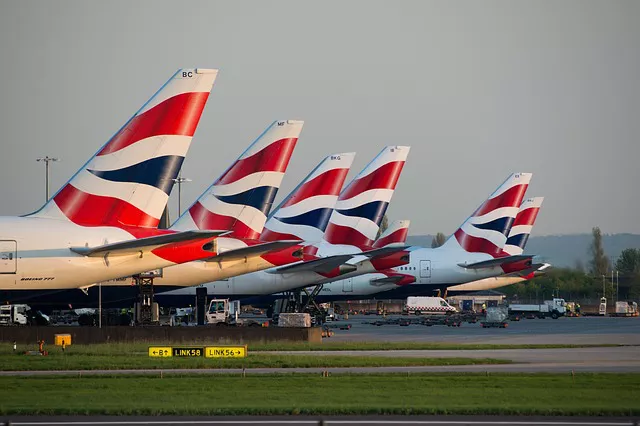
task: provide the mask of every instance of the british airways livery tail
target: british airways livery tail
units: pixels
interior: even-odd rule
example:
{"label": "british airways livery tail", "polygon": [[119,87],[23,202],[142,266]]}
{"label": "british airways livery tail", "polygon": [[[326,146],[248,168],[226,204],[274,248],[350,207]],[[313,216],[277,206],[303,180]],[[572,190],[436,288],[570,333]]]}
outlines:
{"label": "british airways livery tail", "polygon": [[544,199],[544,197],[534,197],[532,198],[527,198],[522,204],[510,231],[504,250],[509,255],[518,255],[523,253],[524,249],[532,230],[534,224]]}
{"label": "british airways livery tail", "polygon": [[359,247],[370,247],[374,242],[381,222],[392,196],[410,150],[409,146],[389,146],[384,148],[342,192],[336,204],[335,209],[330,218],[324,237],[329,244],[340,245],[349,245]]}
{"label": "british airways livery tail", "polygon": [[410,224],[410,220],[396,220],[378,237],[373,245],[374,248],[379,248],[387,246],[393,244],[405,244],[408,234]]}
{"label": "british airways livery tail", "polygon": [[66,220],[82,226],[144,227],[151,228],[157,227],[172,188],[190,144],[217,74],[217,70],[203,69],[181,69],[82,167],[43,208],[30,216]]}
{"label": "british airways livery tail", "polygon": [[446,250],[458,247],[469,253],[485,253],[493,257],[500,256],[508,235],[532,176],[532,173],[514,173],[475,211],[445,243],[441,248]]}
{"label": "british airways livery tail", "polygon": [[280,120],[272,123],[249,147],[200,197],[174,224],[171,228],[176,230],[197,229],[216,229],[233,231],[228,237],[257,240],[263,229],[267,215],[282,181],[285,172],[303,126],[303,121],[291,120]]}
{"label": "british airways livery tail", "polygon": [[264,241],[291,240],[299,239],[309,242],[319,242],[322,238],[349,170],[355,157],[355,153],[341,153],[327,156],[282,202],[270,215],[260,239]]}

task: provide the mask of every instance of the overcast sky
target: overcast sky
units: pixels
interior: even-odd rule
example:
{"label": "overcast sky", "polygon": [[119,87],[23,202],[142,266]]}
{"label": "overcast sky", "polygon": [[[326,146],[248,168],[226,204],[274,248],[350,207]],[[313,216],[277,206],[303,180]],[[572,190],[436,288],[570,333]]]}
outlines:
{"label": "overcast sky", "polygon": [[[63,159],[52,166],[51,187],[54,193],[179,67],[220,68],[220,72],[182,171],[193,182],[183,186],[183,207],[191,203],[273,119],[305,119],[305,125],[277,202],[325,155],[336,152],[357,151],[351,177],[386,144],[411,145],[412,151],[388,212],[390,219],[411,219],[411,234],[451,232],[513,171],[534,172],[528,195],[546,197],[533,235],[587,232],[597,224],[605,233],[640,232],[638,184],[640,179],[640,1],[320,1],[168,1],[0,1],[0,106],[0,179],[0,215],[24,214],[40,207],[44,199],[44,166],[34,160],[45,154]],[[177,201],[175,188],[170,205],[174,219]]]}

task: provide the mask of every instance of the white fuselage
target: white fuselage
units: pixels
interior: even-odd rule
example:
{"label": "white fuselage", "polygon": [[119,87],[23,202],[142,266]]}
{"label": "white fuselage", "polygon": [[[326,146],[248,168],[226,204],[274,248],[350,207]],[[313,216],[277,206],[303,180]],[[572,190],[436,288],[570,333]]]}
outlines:
{"label": "white fuselage", "polygon": [[[154,286],[189,287],[219,280],[225,280],[232,277],[272,268],[274,265],[259,255],[254,255],[241,259],[221,262],[209,261],[195,261],[171,266],[167,268],[163,268],[161,276],[154,278]],[[219,237],[216,241],[218,253],[223,253],[229,250],[238,249],[247,246],[242,241],[234,238]],[[120,279],[115,279],[100,283],[104,286],[120,286],[130,284]]]}
{"label": "white fuselage", "polygon": [[[257,295],[265,295],[282,292],[309,286],[313,286],[330,282],[336,278],[330,278],[312,271],[303,271],[288,273],[281,273],[275,268],[265,270],[238,276],[226,275],[231,278],[213,282],[201,281],[203,287],[206,287],[208,295],[219,295],[227,297]],[[347,262],[355,267],[355,271],[347,272],[340,276],[343,279],[377,271],[366,256],[356,255],[362,250],[353,246],[318,244],[318,257],[342,254],[356,253],[352,259]],[[173,294],[180,295],[195,295],[196,289],[192,287],[164,293],[168,296]],[[154,284],[163,283],[172,286],[180,286],[184,279],[168,279],[154,282]],[[179,265],[165,270],[168,272],[183,265]]]}
{"label": "white fuselage", "polygon": [[[358,265],[358,270],[343,275],[338,279],[329,279],[314,272],[278,273],[275,269],[234,277],[227,280],[207,283],[203,285],[207,290],[207,294],[215,296],[240,297],[267,295],[323,284],[320,295],[344,296],[348,297],[367,296],[397,288],[396,284],[384,283],[374,283],[373,280],[387,276],[377,272],[370,261],[365,261]],[[392,269],[399,273],[414,276],[416,281],[408,286],[424,285],[431,287],[435,284],[445,284],[452,285],[474,281],[503,274],[502,268],[467,269],[460,267],[458,263],[472,263],[491,259],[490,255],[479,253],[469,253],[461,250],[412,247],[410,251],[410,262],[406,265]],[[177,295],[195,295],[195,288],[187,288],[164,293],[166,296]],[[326,249],[319,254],[327,255],[330,251]],[[339,253],[344,252],[345,248],[339,247]]]}
{"label": "white fuselage", "polygon": [[[501,279],[504,272],[500,267],[476,269],[465,269],[457,264],[464,263],[468,264],[493,259],[489,255],[481,253],[469,253],[462,250],[442,248],[427,248],[411,247],[410,252],[410,262],[406,265],[391,269],[399,273],[413,276],[416,281],[405,286],[419,290],[418,286],[424,286],[426,292],[435,286],[456,286],[478,281],[482,282]],[[319,294],[323,296],[343,296],[348,297],[371,296],[381,292],[395,289],[400,286],[390,283],[379,283],[375,281],[386,277],[386,275],[379,273],[369,273],[351,278],[341,279],[325,284]]]}
{"label": "white fuselage", "polygon": [[93,247],[135,239],[130,233],[116,227],[83,227],[67,221],[54,219],[26,217],[0,217],[0,290],[30,290],[80,288],[98,282],[174,265],[171,261],[159,257],[150,252],[117,256],[101,257],[88,257],[73,252],[70,248]]}

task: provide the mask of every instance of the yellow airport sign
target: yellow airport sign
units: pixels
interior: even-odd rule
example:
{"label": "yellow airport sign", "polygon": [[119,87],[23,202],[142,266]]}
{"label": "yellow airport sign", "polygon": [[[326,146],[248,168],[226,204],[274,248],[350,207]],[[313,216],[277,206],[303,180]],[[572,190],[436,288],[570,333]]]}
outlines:
{"label": "yellow airport sign", "polygon": [[242,346],[221,346],[205,347],[205,358],[243,358],[247,356],[247,346],[246,345]]}
{"label": "yellow airport sign", "polygon": [[173,347],[173,357],[203,357],[204,348],[200,347]]}
{"label": "yellow airport sign", "polygon": [[172,352],[172,348],[170,347],[149,347],[148,350],[148,355],[151,357],[172,357],[173,353]]}

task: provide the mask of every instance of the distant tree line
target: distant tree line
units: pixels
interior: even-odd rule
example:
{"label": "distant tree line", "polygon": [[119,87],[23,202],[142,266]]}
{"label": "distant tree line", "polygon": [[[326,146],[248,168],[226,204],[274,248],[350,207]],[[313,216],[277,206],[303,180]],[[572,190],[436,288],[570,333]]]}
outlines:
{"label": "distant tree line", "polygon": [[623,250],[613,266],[606,255],[602,246],[602,234],[600,228],[596,227],[592,231],[592,242],[590,248],[590,256],[589,267],[587,271],[581,262],[577,262],[574,269],[568,268],[552,269],[547,273],[528,281],[499,289],[511,298],[516,297],[523,300],[544,300],[556,296],[562,297],[567,300],[598,299],[604,294],[609,300],[640,300],[640,249],[630,248]]}

